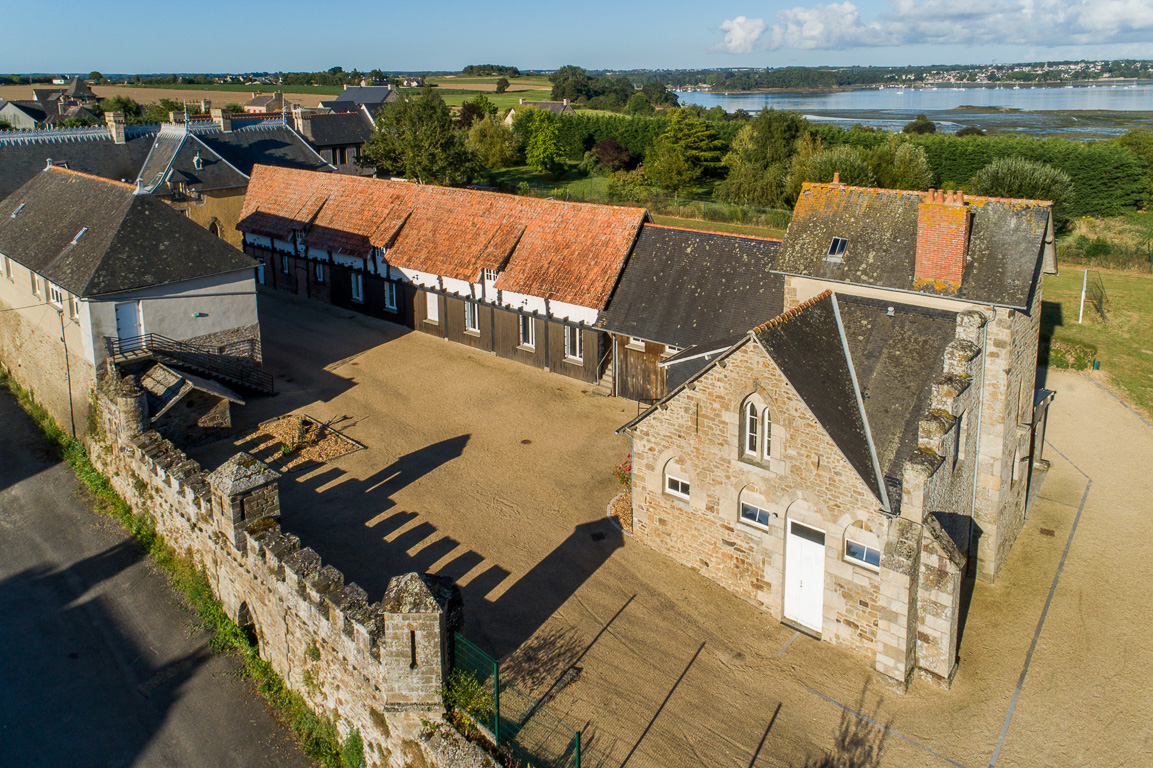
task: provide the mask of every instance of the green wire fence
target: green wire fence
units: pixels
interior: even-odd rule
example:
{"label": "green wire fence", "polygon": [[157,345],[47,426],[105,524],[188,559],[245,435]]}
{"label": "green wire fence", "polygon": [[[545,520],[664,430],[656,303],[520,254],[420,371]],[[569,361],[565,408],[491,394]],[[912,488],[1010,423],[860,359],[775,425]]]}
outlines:
{"label": "green wire fence", "polygon": [[465,710],[482,725],[490,730],[496,745],[516,759],[536,768],[581,768],[581,732],[570,727],[545,703],[530,697],[502,680],[499,662],[461,635],[455,633],[453,669],[474,692]]}

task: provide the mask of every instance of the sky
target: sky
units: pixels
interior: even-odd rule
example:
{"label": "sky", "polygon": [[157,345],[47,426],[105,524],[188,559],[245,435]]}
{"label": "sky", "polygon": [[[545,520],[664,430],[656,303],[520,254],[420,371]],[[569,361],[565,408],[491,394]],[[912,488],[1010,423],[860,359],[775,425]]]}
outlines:
{"label": "sky", "polygon": [[0,49],[0,73],[100,71],[104,73],[310,71],[332,68],[397,71],[458,70],[467,64],[498,63],[526,69],[553,69],[569,63],[592,69],[753,67],[997,63],[1073,59],[1153,57],[1153,0],[846,0],[838,2],[739,0],[588,0],[560,3],[541,0],[378,2],[275,0],[203,0],[181,4],[133,0],[43,0],[9,4],[2,14],[5,43]]}

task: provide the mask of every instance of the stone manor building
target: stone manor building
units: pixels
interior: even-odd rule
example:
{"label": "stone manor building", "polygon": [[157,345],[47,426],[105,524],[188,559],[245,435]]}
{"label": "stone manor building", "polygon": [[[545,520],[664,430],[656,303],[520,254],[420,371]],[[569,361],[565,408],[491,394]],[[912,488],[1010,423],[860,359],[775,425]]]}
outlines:
{"label": "stone manor building", "polygon": [[688,349],[680,357],[700,360],[700,369],[621,430],[632,436],[632,497],[635,536],[805,632],[860,652],[883,674],[904,686],[915,673],[947,685],[956,668],[965,578],[994,579],[1026,516],[1028,492],[1044,465],[1039,456],[1050,393],[1035,388],[1043,270],[1055,264],[1050,203],[850,187],[836,184],[806,184],[770,276],[783,283],[784,311],[723,348]]}

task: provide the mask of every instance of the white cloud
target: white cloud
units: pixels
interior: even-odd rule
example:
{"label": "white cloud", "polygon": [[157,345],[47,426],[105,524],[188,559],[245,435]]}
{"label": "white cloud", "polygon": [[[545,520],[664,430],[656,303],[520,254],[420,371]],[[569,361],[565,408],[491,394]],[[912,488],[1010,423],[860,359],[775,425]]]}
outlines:
{"label": "white cloud", "polygon": [[733,19],[724,21],[719,28],[725,32],[724,42],[716,46],[711,50],[739,54],[752,52],[766,29],[766,23],[762,18],[751,19],[744,16],[738,16]]}
{"label": "white cloud", "polygon": [[[766,39],[771,48],[806,49],[837,49],[924,44],[957,45],[1028,44],[1046,47],[1119,43],[1153,42],[1153,0],[888,0],[888,9],[867,21],[852,1],[780,9]],[[753,35],[747,18],[739,17],[722,25],[726,32],[725,45],[717,47],[736,53],[749,52],[765,30],[762,19]]]}

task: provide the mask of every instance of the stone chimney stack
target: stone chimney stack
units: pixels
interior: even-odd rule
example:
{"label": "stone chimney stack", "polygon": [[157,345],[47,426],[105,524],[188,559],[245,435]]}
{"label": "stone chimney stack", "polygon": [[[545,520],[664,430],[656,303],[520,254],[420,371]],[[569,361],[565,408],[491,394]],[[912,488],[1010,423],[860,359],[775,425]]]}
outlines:
{"label": "stone chimney stack", "polygon": [[563,99],[563,105],[565,106],[569,106],[570,102],[571,101],[567,98]]}
{"label": "stone chimney stack", "polygon": [[125,120],[125,116],[123,112],[107,112],[105,116],[112,138],[115,144],[126,144]]}
{"label": "stone chimney stack", "polygon": [[202,99],[200,103],[200,108],[201,114],[207,115],[211,113],[212,104],[211,100],[206,99]]}
{"label": "stone chimney stack", "polygon": [[919,282],[943,282],[959,285],[962,278],[968,251],[971,222],[970,211],[962,193],[947,192],[943,190],[929,189],[918,206],[918,213],[915,267],[915,279]]}
{"label": "stone chimney stack", "polygon": [[215,123],[224,133],[231,133],[231,113],[227,113],[223,109],[213,108],[211,111],[211,115]]}
{"label": "stone chimney stack", "polygon": [[184,122],[184,112],[170,111],[169,114],[169,122],[175,124],[179,124]]}

